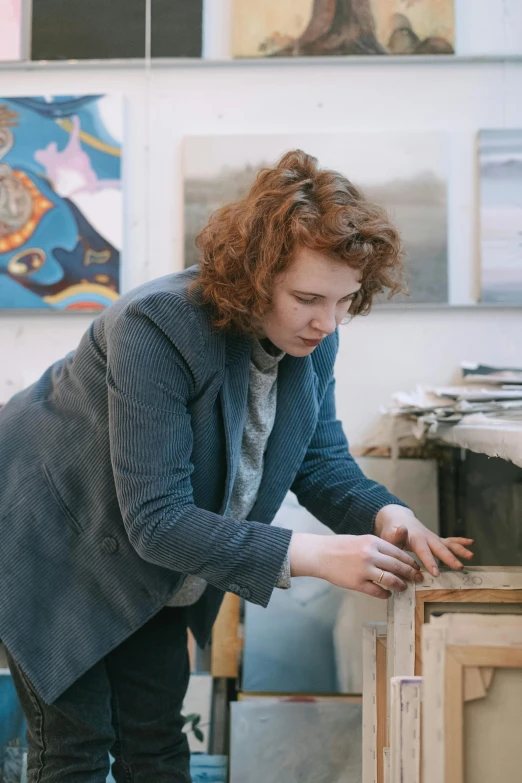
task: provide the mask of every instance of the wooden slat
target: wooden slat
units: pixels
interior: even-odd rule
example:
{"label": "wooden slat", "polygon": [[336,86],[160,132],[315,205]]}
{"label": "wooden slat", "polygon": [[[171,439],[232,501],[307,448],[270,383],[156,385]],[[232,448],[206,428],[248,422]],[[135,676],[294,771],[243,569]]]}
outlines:
{"label": "wooden slat", "polygon": [[387,641],[386,637],[377,637],[376,642],[376,697],[377,719],[376,736],[377,744],[377,783],[384,783],[384,771],[383,767],[384,761],[383,753],[384,747],[388,745],[387,736],[388,732],[387,727],[387,709],[386,705],[387,691],[387,663],[386,659]]}
{"label": "wooden slat", "polygon": [[445,656],[444,701],[444,732],[445,754],[445,783],[464,783],[463,719],[463,706],[464,702],[463,683],[463,666],[461,661],[452,654],[452,648],[447,647]]}
{"label": "wooden slat", "polygon": [[240,604],[240,598],[232,593],[227,593],[224,599],[213,629],[212,638],[211,663],[211,673],[213,677],[237,678],[239,669],[239,656],[243,646],[243,640],[239,638]]}
{"label": "wooden slat", "polygon": [[505,589],[479,588],[462,590],[458,589],[417,590],[415,594],[415,675],[422,676],[422,661],[421,630],[425,616],[425,605],[429,603],[460,603],[489,604],[493,603],[504,604],[517,604],[522,603],[522,589]]}

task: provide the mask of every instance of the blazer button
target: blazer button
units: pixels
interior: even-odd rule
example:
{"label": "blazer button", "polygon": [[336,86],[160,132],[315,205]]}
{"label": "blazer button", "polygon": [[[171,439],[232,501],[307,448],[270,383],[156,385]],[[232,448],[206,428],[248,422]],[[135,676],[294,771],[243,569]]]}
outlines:
{"label": "blazer button", "polygon": [[242,588],[240,591],[240,597],[247,600],[248,599],[251,597],[251,593],[249,589],[245,588]]}
{"label": "blazer button", "polygon": [[119,546],[118,541],[113,537],[105,537],[102,543],[102,547],[105,552],[109,554],[114,554],[118,550]]}
{"label": "blazer button", "polygon": [[240,593],[241,588],[236,584],[231,584],[230,586],[229,584],[228,591],[230,592],[239,595]]}

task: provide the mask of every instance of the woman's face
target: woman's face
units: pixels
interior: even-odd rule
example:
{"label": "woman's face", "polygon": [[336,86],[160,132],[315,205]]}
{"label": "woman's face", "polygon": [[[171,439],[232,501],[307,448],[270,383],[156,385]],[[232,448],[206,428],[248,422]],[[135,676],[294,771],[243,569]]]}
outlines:
{"label": "woman's face", "polygon": [[265,315],[262,322],[262,337],[266,337],[279,349],[295,357],[301,357],[311,354],[324,337],[332,333],[348,313],[353,296],[361,287],[357,271],[318,252],[307,248],[299,248],[289,268],[276,279],[271,309]]}

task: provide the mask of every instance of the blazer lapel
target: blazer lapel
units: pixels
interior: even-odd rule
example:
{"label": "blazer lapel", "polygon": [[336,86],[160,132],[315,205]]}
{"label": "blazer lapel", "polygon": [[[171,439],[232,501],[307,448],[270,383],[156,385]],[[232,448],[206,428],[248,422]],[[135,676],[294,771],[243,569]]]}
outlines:
{"label": "blazer lapel", "polygon": [[318,377],[314,370],[310,357],[297,358],[286,355],[279,365],[276,417],[265,455],[263,474],[256,502],[248,518],[259,521],[271,521],[278,509],[305,455],[309,443],[314,433],[318,417],[318,404],[317,393]]}
{"label": "blazer lapel", "polygon": [[228,336],[226,343],[225,369],[223,382],[220,393],[225,435],[226,467],[227,465],[224,498],[220,513],[224,514],[228,505],[237,469],[245,420],[249,380],[251,345],[250,339],[243,337],[235,337]]}

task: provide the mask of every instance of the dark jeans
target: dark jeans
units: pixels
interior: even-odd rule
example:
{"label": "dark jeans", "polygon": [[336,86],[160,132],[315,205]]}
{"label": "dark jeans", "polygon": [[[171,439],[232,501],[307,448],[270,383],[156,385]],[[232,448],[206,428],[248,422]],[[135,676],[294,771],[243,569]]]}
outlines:
{"label": "dark jeans", "polygon": [[182,732],[181,710],[189,679],[187,644],[186,610],[182,608],[165,608],[140,629],[82,676],[51,705],[44,703],[34,690],[27,677],[8,653],[9,664],[17,692],[28,723],[28,783],[104,783],[109,772],[109,751],[115,759],[111,772],[118,783],[190,783],[190,756],[186,736]]}

